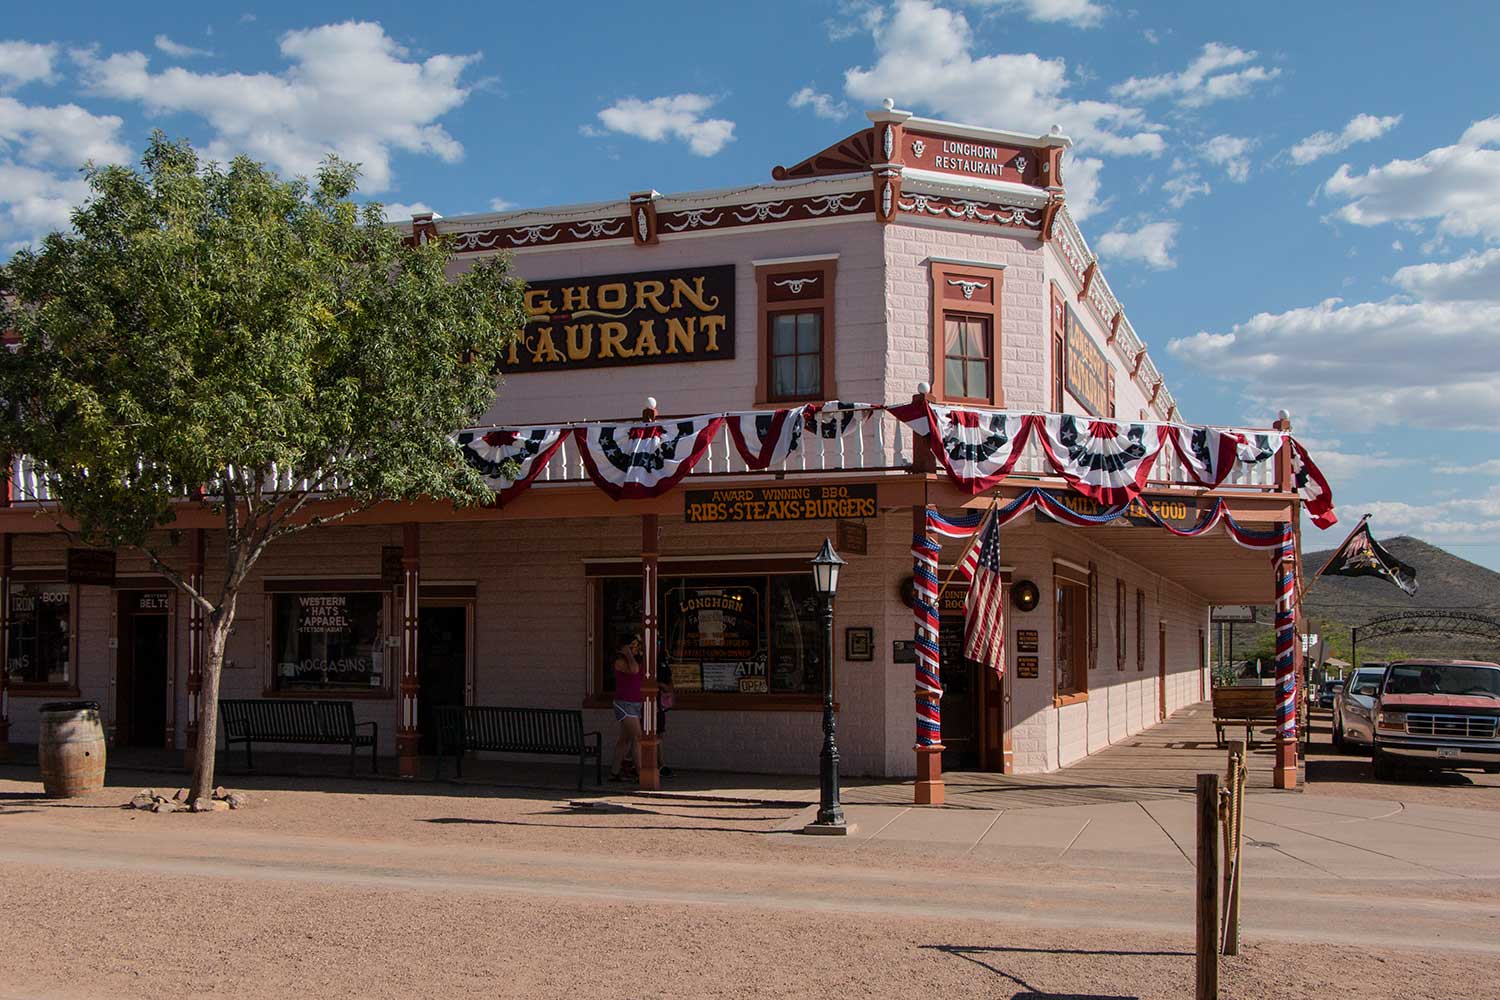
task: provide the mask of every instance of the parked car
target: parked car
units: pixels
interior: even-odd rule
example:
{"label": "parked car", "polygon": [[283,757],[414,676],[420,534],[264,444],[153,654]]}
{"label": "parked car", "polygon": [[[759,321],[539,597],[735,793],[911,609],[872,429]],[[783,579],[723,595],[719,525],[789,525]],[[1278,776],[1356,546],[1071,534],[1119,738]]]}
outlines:
{"label": "parked car", "polygon": [[1477,768],[1500,774],[1500,664],[1475,661],[1410,660],[1393,662],[1384,675],[1375,706],[1375,724],[1372,757],[1375,778],[1385,781],[1393,777],[1398,766],[1431,770]]}
{"label": "parked car", "polygon": [[1318,708],[1332,708],[1335,699],[1346,683],[1341,679],[1323,681],[1319,688],[1317,700]]}
{"label": "parked car", "polygon": [[1332,740],[1334,746],[1342,751],[1354,744],[1369,746],[1373,741],[1373,709],[1386,669],[1385,663],[1360,667],[1352,674],[1334,700],[1333,707]]}

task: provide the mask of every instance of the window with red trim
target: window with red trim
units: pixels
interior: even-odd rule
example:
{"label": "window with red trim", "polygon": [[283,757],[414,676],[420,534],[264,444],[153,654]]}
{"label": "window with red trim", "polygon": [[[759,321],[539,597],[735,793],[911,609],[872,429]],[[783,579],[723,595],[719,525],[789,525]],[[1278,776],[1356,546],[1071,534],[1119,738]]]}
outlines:
{"label": "window with red trim", "polygon": [[834,347],[835,335],[834,304],[836,260],[831,259],[760,265],[755,269],[760,296],[758,328],[759,360],[757,403],[774,403],[820,401],[838,396],[834,381]]}
{"label": "window with red trim", "polygon": [[931,261],[930,265],[932,300],[932,343],[933,393],[940,400],[1003,407],[1001,355],[1001,297],[1003,274],[1002,268]]}

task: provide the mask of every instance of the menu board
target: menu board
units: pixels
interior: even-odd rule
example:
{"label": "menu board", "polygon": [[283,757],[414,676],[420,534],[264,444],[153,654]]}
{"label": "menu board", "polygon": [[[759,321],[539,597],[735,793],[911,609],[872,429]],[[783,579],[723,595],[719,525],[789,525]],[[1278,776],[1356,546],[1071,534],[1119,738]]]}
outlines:
{"label": "menu board", "polygon": [[735,692],[768,689],[765,632],[764,578],[725,579],[673,581],[665,592],[662,605],[667,653],[675,679],[679,664],[697,664],[701,688],[704,692]]}

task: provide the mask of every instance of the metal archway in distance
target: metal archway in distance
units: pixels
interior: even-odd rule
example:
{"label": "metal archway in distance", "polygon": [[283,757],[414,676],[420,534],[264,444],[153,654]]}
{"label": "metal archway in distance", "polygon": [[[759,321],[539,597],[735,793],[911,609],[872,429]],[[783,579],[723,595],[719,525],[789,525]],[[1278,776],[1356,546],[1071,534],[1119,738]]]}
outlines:
{"label": "metal archway in distance", "polygon": [[1500,619],[1471,612],[1457,611],[1426,610],[1401,612],[1351,627],[1351,659],[1356,667],[1359,663],[1358,652],[1360,639],[1368,641],[1402,635],[1425,634],[1472,637],[1489,640],[1500,647]]}

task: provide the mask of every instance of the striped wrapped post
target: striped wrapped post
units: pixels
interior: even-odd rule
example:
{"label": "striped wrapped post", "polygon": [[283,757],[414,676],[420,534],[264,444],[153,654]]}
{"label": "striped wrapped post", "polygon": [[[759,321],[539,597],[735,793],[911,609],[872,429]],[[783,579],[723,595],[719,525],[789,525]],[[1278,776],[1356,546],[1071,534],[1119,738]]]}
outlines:
{"label": "striped wrapped post", "polygon": [[1277,787],[1294,787],[1296,780],[1297,697],[1296,570],[1295,540],[1292,525],[1284,525],[1276,567],[1275,641],[1277,745],[1275,780]]}
{"label": "striped wrapped post", "polygon": [[924,534],[913,537],[914,577],[915,657],[916,740],[917,748],[941,746],[941,696],[938,598],[939,593],[938,566],[940,546]]}

